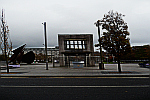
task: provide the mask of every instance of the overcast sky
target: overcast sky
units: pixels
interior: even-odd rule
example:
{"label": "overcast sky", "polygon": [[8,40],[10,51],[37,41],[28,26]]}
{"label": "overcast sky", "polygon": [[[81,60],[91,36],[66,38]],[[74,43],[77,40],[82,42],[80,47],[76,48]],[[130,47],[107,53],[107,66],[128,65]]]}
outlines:
{"label": "overcast sky", "polygon": [[139,45],[150,44],[150,0],[0,0],[0,6],[1,10],[4,9],[5,13],[5,18],[9,27],[10,31],[10,36],[14,47],[19,46],[25,43],[26,43],[28,48],[32,46],[37,47],[43,47],[44,41],[44,27],[41,23],[45,22],[47,23],[48,45],[49,46],[53,46],[58,45],[57,38],[57,34],[60,33],[93,33],[94,35],[94,43],[97,43],[97,29],[94,24],[98,19],[102,19],[104,15],[104,14],[108,13],[108,11],[112,10],[116,11],[125,15],[124,19],[127,23],[129,27],[130,37],[130,42],[132,46],[135,45]]}

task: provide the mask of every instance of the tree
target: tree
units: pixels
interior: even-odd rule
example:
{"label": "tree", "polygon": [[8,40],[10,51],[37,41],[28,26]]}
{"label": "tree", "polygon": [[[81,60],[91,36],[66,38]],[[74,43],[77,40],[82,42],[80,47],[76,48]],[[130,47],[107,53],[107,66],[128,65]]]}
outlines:
{"label": "tree", "polygon": [[132,47],[132,49],[134,53],[134,58],[137,60],[145,60],[149,59],[150,51],[149,47],[150,49],[150,45],[145,45],[143,46],[136,46]]}
{"label": "tree", "polygon": [[6,59],[5,60],[5,55],[0,54],[0,61],[5,61]]}
{"label": "tree", "polygon": [[124,22],[123,18],[125,15],[120,14],[117,12],[114,13],[113,10],[111,11],[109,11],[108,14],[105,14],[103,19],[101,20],[100,21],[101,26],[102,24],[102,29],[106,32],[103,32],[103,35],[100,40],[103,48],[107,51],[107,52],[112,54],[118,58],[118,69],[120,73],[121,71],[120,62],[121,56],[125,55],[126,53],[130,52],[131,49],[128,36],[129,36],[128,27],[126,22]]}
{"label": "tree", "polygon": [[9,37],[9,33],[8,24],[7,26],[5,19],[4,21],[5,17],[3,13],[3,8],[2,11],[1,22],[1,26],[0,33],[1,31],[0,36],[1,39],[0,46],[2,50],[2,52],[5,56],[7,69],[7,73],[9,73],[8,59],[10,52],[12,49],[12,43]]}

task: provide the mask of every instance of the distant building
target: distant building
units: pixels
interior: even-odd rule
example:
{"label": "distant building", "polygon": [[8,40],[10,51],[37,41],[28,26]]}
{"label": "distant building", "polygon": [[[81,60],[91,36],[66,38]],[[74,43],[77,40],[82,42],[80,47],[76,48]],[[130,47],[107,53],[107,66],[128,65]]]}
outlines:
{"label": "distant building", "polygon": [[[30,51],[33,51],[35,55],[35,60],[38,61],[44,61],[45,59],[45,48],[43,47],[27,47],[24,49],[24,53],[26,53]],[[48,61],[52,62],[52,61],[55,56],[56,59],[59,55],[59,47],[57,46],[55,47],[48,47],[47,49]]]}
{"label": "distant building", "polygon": [[70,66],[70,63],[73,61],[84,61],[84,66],[93,66],[94,64],[94,60],[90,57],[92,56],[94,51],[93,42],[93,34],[58,34],[59,51],[60,61],[59,59],[60,63],[60,66]]}
{"label": "distant building", "polygon": [[134,46],[132,47],[133,57],[134,61],[135,59],[142,60],[147,60],[145,59],[149,60],[150,58],[150,45],[145,45],[141,46]]}

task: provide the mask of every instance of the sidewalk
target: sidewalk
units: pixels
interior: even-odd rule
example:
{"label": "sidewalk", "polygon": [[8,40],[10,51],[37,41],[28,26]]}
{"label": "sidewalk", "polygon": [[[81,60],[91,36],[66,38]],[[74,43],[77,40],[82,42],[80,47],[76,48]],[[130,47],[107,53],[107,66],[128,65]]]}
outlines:
{"label": "sidewalk", "polygon": [[41,63],[37,64],[33,64],[29,65],[23,64],[20,65],[20,68],[13,68],[9,70],[10,72],[9,74],[5,73],[7,72],[5,68],[5,70],[1,70],[1,77],[116,77],[127,77],[125,76],[134,77],[149,77],[150,72],[149,68],[144,68],[138,66],[140,65],[136,64],[121,64],[122,72],[123,73],[118,73],[117,68],[117,64],[105,64],[105,69],[103,70],[99,70],[99,67],[91,67],[77,68],[69,67],[71,68],[65,67],[53,67],[51,63],[49,63],[48,70],[46,70],[46,65]]}

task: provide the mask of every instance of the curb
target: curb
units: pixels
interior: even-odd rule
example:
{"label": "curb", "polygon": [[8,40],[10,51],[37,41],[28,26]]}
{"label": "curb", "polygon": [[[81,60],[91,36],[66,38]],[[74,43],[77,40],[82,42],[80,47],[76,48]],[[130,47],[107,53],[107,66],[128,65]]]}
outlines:
{"label": "curb", "polygon": [[133,78],[137,78],[135,77],[144,78],[142,77],[149,78],[150,76],[150,75],[84,75],[86,76],[82,75],[83,76],[75,75],[70,76],[64,75],[60,75],[54,76],[50,75],[52,76],[48,75],[41,75],[43,76],[39,75],[20,75],[22,76],[16,75],[1,75],[0,78],[114,78],[112,77],[121,78],[130,78],[128,77]]}

